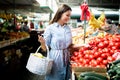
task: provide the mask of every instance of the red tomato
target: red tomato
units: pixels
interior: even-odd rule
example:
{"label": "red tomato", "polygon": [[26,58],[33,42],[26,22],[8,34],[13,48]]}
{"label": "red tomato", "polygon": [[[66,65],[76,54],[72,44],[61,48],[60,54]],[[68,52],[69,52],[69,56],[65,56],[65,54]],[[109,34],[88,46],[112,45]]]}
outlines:
{"label": "red tomato", "polygon": [[94,49],[95,51],[98,50],[98,47],[95,46]]}
{"label": "red tomato", "polygon": [[101,55],[100,54],[99,52],[95,52],[94,55],[95,58],[97,58]]}
{"label": "red tomato", "polygon": [[83,63],[84,58],[80,58],[79,61],[81,63]]}
{"label": "red tomato", "polygon": [[105,48],[104,47],[103,52],[108,53],[109,53],[109,48]]}
{"label": "red tomato", "polygon": [[106,53],[102,53],[101,56],[104,60],[105,59],[107,58],[107,54]]}
{"label": "red tomato", "polygon": [[103,58],[102,57],[98,57],[97,60],[98,63],[100,64],[103,60]]}
{"label": "red tomato", "polygon": [[108,61],[106,60],[104,60],[102,61],[103,65],[107,65],[108,63]]}
{"label": "red tomato", "polygon": [[84,59],[83,62],[83,64],[88,64],[89,63],[89,59]]}
{"label": "red tomato", "polygon": [[78,52],[74,52],[73,54],[76,58],[77,57],[79,53]]}
{"label": "red tomato", "polygon": [[103,42],[100,42],[98,45],[99,48],[104,48],[105,46]]}
{"label": "red tomato", "polygon": [[116,46],[112,46],[112,49],[115,50],[118,48]]}
{"label": "red tomato", "polygon": [[93,49],[95,50],[91,50],[91,54],[93,54],[98,50]]}
{"label": "red tomato", "polygon": [[71,66],[73,67],[77,67],[78,66],[77,63],[72,63]]}
{"label": "red tomato", "polygon": [[120,38],[116,37],[114,39],[115,42],[119,42],[120,40]]}
{"label": "red tomato", "polygon": [[89,55],[89,59],[94,59],[94,57],[91,53],[91,55]]}
{"label": "red tomato", "polygon": [[80,54],[76,57],[79,59],[83,57],[83,56],[84,55]]}
{"label": "red tomato", "polygon": [[106,65],[101,64],[100,67],[102,68],[106,68]]}
{"label": "red tomato", "polygon": [[102,67],[99,65],[95,66],[98,67]]}
{"label": "red tomato", "polygon": [[96,67],[98,64],[99,63],[95,60],[91,60],[91,63],[90,64],[94,67]]}
{"label": "red tomato", "polygon": [[84,58],[88,59],[89,58],[89,54],[85,54]]}
{"label": "red tomato", "polygon": [[120,46],[120,42],[116,42],[115,45],[118,49]]}
{"label": "red tomato", "polygon": [[112,41],[110,41],[109,44],[110,47],[114,46],[116,44]]}
{"label": "red tomato", "polygon": [[111,55],[114,54],[114,50],[111,49],[110,52]]}
{"label": "red tomato", "polygon": [[107,61],[109,62],[111,62],[115,59],[111,56],[108,56]]}
{"label": "red tomato", "polygon": [[79,50],[79,52],[82,52],[88,49],[87,47],[81,47]]}
{"label": "red tomato", "polygon": [[85,50],[84,52],[85,56],[86,54],[90,54],[90,50]]}
{"label": "red tomato", "polygon": [[109,44],[108,40],[105,40],[104,43],[106,46]]}
{"label": "red tomato", "polygon": [[74,61],[75,61],[76,57],[72,56],[71,55],[71,60]]}

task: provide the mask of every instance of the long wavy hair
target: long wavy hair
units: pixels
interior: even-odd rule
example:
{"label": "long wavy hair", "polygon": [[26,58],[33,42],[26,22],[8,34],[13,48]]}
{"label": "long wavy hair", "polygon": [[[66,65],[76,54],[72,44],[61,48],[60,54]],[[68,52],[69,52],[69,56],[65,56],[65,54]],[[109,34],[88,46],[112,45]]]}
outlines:
{"label": "long wavy hair", "polygon": [[49,24],[51,24],[58,21],[61,17],[64,12],[65,14],[65,12],[70,10],[71,12],[72,10],[68,5],[64,4],[60,6],[57,11],[55,15],[52,20],[51,20]]}

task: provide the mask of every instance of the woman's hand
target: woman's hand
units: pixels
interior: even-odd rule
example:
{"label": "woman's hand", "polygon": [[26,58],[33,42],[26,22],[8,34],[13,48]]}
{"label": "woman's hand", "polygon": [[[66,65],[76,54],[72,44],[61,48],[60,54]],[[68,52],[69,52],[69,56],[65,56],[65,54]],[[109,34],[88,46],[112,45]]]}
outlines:
{"label": "woman's hand", "polygon": [[38,41],[42,44],[40,45],[45,45],[45,41],[43,37],[38,35]]}
{"label": "woman's hand", "polygon": [[41,36],[38,35],[38,40],[41,44],[41,48],[45,51],[46,51],[45,39]]}

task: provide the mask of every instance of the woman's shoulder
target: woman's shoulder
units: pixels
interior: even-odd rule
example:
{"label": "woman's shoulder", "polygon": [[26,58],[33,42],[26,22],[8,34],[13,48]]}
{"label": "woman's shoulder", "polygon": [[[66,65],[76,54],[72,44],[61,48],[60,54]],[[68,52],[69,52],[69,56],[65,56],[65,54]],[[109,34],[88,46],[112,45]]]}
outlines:
{"label": "woman's shoulder", "polygon": [[57,23],[54,23],[49,25],[45,28],[48,29],[52,29],[57,26]]}
{"label": "woman's shoulder", "polygon": [[55,22],[49,25],[50,27],[54,27],[59,25],[59,24]]}

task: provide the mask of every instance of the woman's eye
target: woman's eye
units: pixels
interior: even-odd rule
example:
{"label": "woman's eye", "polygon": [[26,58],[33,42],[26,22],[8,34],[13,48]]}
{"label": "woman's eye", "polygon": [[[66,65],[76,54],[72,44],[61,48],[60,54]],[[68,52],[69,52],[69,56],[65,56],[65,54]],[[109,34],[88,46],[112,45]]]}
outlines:
{"label": "woman's eye", "polygon": [[69,15],[65,15],[69,17],[71,16]]}

